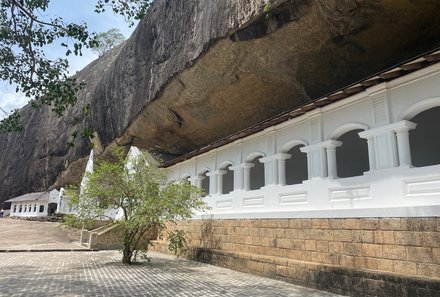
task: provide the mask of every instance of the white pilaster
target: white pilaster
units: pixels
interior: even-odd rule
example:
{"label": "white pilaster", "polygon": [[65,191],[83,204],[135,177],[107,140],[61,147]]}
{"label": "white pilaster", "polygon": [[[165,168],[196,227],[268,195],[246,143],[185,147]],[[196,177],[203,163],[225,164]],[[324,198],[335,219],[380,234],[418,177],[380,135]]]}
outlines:
{"label": "white pilaster", "polygon": [[411,166],[411,158],[409,144],[408,131],[415,128],[416,124],[408,121],[402,121],[361,132],[359,132],[359,137],[367,139],[368,143],[370,171],[397,167],[400,163],[400,167],[407,167]]}
{"label": "white pilaster", "polygon": [[337,178],[337,171],[336,152],[336,148],[341,146],[343,142],[335,140],[334,140],[331,140],[324,142],[321,144],[326,150],[327,161],[328,175],[329,178]]}
{"label": "white pilaster", "polygon": [[209,194],[212,195],[217,193],[217,173],[215,172],[209,172],[205,174],[209,177]]}
{"label": "white pilaster", "polygon": [[216,193],[220,195],[223,194],[223,176],[228,172],[225,170],[218,170],[214,172],[213,171],[213,175],[217,176],[217,189]]}
{"label": "white pilaster", "polygon": [[376,170],[376,163],[375,144],[375,140],[374,136],[370,135],[367,138],[366,136],[368,148],[369,166],[370,170],[368,171],[372,171]]}
{"label": "white pilaster", "polygon": [[278,154],[263,158],[262,157],[259,161],[264,164],[265,168],[265,186],[278,184],[279,182],[280,175],[278,167],[278,158],[282,159],[282,158],[286,159],[286,158],[291,156],[287,154],[286,154]]}
{"label": "white pilaster", "polygon": [[280,185],[286,185],[286,168],[285,163],[286,159],[290,159],[291,157],[291,155],[290,154],[282,153],[275,155],[275,156],[277,164],[276,163],[277,169],[277,178],[275,182]]}
{"label": "white pilaster", "polygon": [[401,126],[395,129],[394,130],[396,134],[397,139],[397,143],[399,162],[399,166],[407,168],[412,166],[410,146],[409,139],[409,130],[414,129],[417,124],[409,121],[401,121]]}
{"label": "white pilaster", "polygon": [[243,169],[244,176],[243,177],[243,188],[245,191],[249,191],[250,189],[250,169],[255,166],[253,163],[243,163],[241,165]]}
{"label": "white pilaster", "polygon": [[325,149],[321,142],[310,146],[305,146],[300,148],[301,152],[307,153],[308,171],[309,179],[316,178],[322,178],[327,177],[327,159]]}
{"label": "white pilaster", "polygon": [[230,166],[229,169],[234,171],[234,191],[241,190],[243,189],[243,167],[239,165],[237,166]]}

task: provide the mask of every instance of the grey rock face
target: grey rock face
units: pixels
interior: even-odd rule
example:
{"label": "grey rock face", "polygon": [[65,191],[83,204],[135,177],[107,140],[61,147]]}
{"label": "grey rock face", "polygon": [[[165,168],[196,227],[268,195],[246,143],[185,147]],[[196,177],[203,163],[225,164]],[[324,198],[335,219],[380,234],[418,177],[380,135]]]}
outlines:
{"label": "grey rock face", "polygon": [[[67,142],[73,131],[80,131],[86,123],[96,131],[95,147],[105,149],[113,145],[135,145],[152,150],[165,158],[183,154],[303,103],[440,45],[440,30],[439,1],[400,1],[284,0],[272,1],[270,14],[263,13],[264,0],[157,0],[145,19],[141,22],[129,40],[103,57],[93,62],[77,75],[87,83],[87,87],[78,94],[79,102],[66,117],[58,119],[46,108],[36,111],[28,107],[23,108],[22,115],[25,132],[0,135],[0,201],[22,194],[77,181],[81,176],[91,144],[83,139],[78,139],[73,149],[67,149]],[[79,125],[73,119],[85,104],[90,104],[92,115]]]}

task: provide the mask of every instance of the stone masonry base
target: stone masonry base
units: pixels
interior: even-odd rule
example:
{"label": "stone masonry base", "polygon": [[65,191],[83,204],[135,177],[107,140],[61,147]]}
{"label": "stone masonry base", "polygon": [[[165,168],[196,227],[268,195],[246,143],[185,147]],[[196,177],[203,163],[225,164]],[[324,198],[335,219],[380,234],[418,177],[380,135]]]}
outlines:
{"label": "stone masonry base", "polygon": [[[351,296],[418,297],[440,296],[440,218],[360,218],[358,219],[301,219],[251,220],[198,220],[181,222],[176,226],[169,226],[169,229],[184,229],[188,236],[189,250],[186,257],[215,265],[283,280]],[[166,233],[162,241],[154,241],[153,250],[168,254]]]}

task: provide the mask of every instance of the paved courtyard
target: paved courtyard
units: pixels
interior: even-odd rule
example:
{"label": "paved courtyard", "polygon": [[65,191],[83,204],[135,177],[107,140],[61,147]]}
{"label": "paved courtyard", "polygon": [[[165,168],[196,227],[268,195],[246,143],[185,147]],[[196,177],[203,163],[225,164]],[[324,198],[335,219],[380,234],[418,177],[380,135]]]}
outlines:
{"label": "paved courtyard", "polygon": [[243,296],[280,296],[309,297],[340,296],[333,294],[301,287],[279,281],[254,276],[204,264],[159,254],[151,253],[152,259],[150,263],[128,266],[120,263],[121,254],[116,251],[87,252],[34,252],[0,253],[0,296],[106,296],[174,296],[201,296],[205,297],[216,296],[228,297]]}
{"label": "paved courtyard", "polygon": [[0,250],[35,250],[68,249],[81,249],[83,248],[79,243],[80,232],[75,229],[69,229],[57,223],[49,222],[29,221],[16,219],[0,218]]}
{"label": "paved courtyard", "polygon": [[222,268],[155,253],[151,253],[152,259],[150,263],[128,266],[121,263],[121,254],[117,251],[65,251],[73,249],[81,249],[78,231],[64,228],[57,223],[27,221],[7,219],[0,219],[0,251],[21,251],[19,252],[0,252],[0,296],[93,296],[134,296],[156,296],[160,297],[197,296],[209,297],[214,296],[230,297],[241,296],[277,296],[308,297],[339,296],[334,294],[297,286],[283,282],[237,272]]}

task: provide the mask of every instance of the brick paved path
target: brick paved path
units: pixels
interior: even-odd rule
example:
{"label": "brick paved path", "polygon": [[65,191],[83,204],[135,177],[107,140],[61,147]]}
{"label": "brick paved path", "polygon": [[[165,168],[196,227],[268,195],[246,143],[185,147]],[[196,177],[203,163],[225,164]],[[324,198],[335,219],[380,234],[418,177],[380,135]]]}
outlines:
{"label": "brick paved path", "polygon": [[99,252],[64,252],[0,253],[0,296],[119,296],[170,296],[174,297],[185,296],[201,296],[205,297],[216,296],[228,297],[243,296],[277,296],[308,297],[339,296],[333,294],[292,285],[284,282],[258,277],[204,264],[152,253],[152,262],[139,265],[126,266],[120,263],[121,254],[116,251],[103,251]]}

